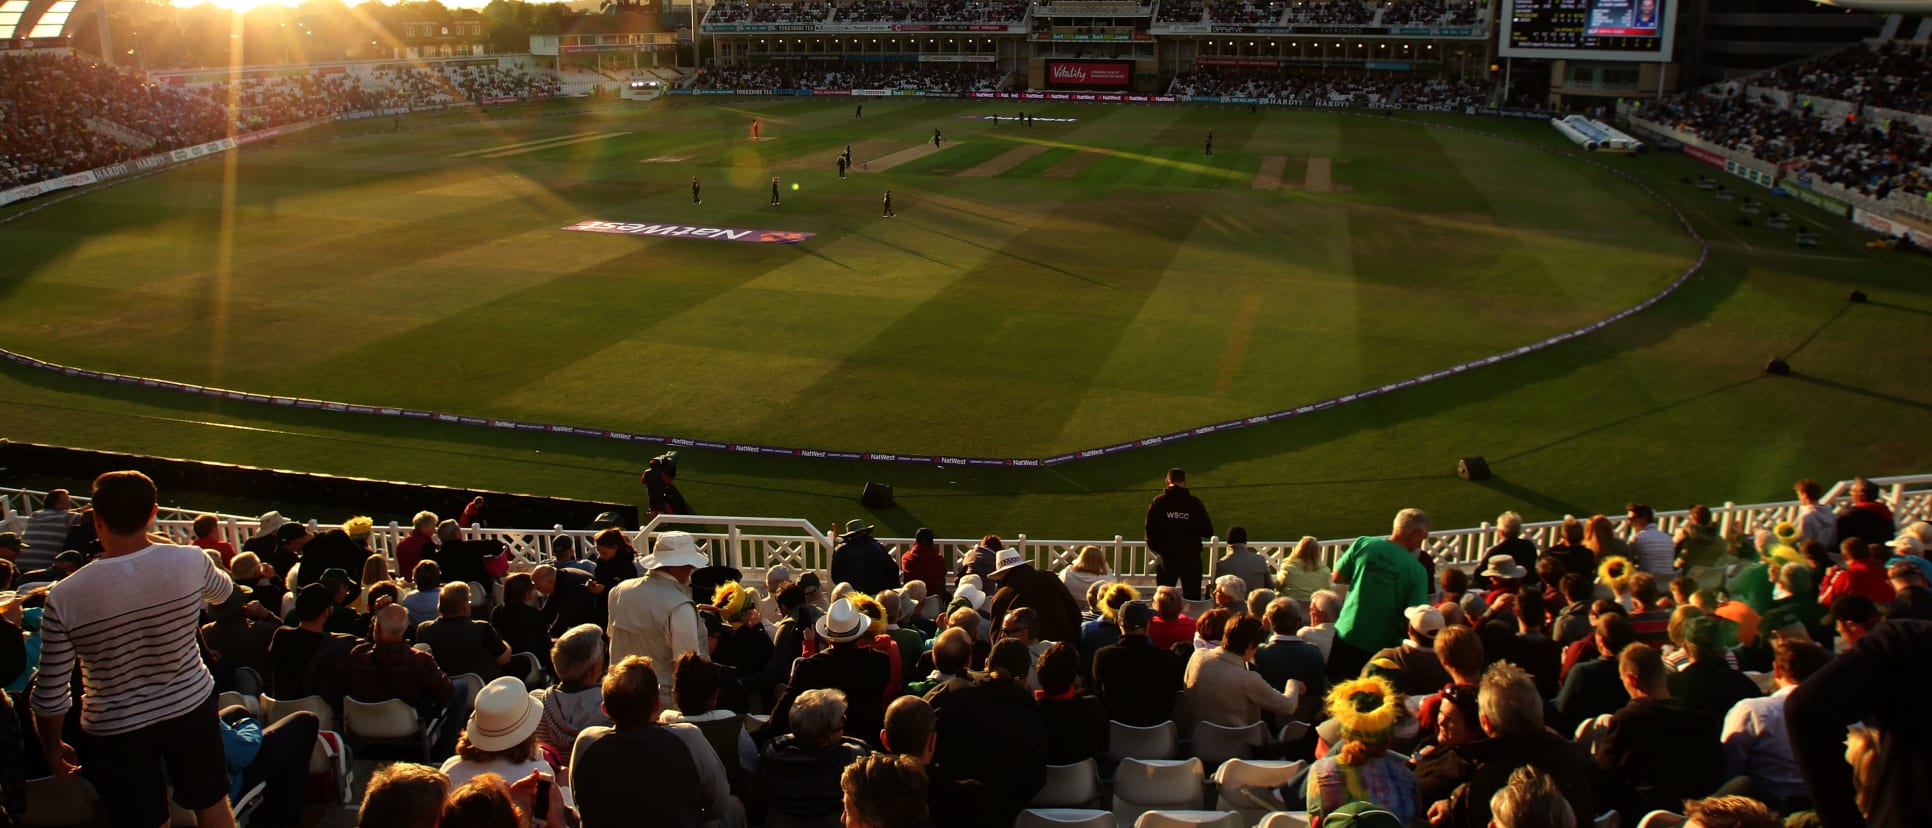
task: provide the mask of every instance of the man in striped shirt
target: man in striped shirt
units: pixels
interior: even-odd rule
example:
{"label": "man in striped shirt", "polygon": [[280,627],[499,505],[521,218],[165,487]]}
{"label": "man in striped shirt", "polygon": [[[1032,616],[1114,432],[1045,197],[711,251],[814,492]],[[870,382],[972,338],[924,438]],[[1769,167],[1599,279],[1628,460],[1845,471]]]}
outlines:
{"label": "man in striped shirt", "polygon": [[71,498],[67,489],[53,489],[45,496],[41,509],[33,513],[24,532],[24,538],[27,548],[15,562],[20,571],[25,572],[50,567],[58,553],[65,549],[71,518]]}
{"label": "man in striped shirt", "polygon": [[93,482],[93,520],[104,550],[99,559],[55,585],[47,597],[42,620],[42,664],[32,694],[38,734],[49,768],[62,777],[81,771],[80,755],[62,739],[62,723],[72,704],[70,684],[77,660],[83,685],[80,721],[91,779],[102,792],[112,825],[152,827],[168,820],[164,786],[172,784],[174,801],[195,813],[202,828],[230,828],[234,825],[212,677],[201,660],[196,638],[202,606],[225,601],[233,585],[200,548],[155,542],[146,532],[157,508],[153,481],[137,471],[104,473]]}

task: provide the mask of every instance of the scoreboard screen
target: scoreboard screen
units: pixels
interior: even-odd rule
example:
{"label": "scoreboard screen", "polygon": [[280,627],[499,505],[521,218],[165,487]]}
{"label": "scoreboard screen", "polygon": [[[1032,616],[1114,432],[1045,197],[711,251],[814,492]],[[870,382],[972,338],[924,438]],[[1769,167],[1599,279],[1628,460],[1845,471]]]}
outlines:
{"label": "scoreboard screen", "polygon": [[1505,57],[1556,58],[1666,62],[1670,59],[1674,31],[1674,0],[1507,0],[1499,54]]}

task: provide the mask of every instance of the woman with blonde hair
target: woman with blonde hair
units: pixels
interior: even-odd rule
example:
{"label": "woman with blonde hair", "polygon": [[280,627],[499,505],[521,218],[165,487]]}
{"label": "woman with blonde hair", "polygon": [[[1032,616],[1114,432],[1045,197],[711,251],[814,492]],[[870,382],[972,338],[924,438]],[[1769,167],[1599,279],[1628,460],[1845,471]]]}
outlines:
{"label": "woman with blonde hair", "polygon": [[370,554],[365,560],[361,569],[361,576],[358,581],[363,587],[363,591],[353,604],[352,608],[359,612],[373,612],[369,605],[369,593],[376,585],[387,581],[389,577],[387,560],[382,554]]}
{"label": "woman with blonde hair", "polygon": [[1139,599],[1139,593],[1134,587],[1123,582],[1114,582],[1103,587],[1096,602],[1095,609],[1099,617],[1086,622],[1082,625],[1078,649],[1081,657],[1082,675],[1091,675],[1091,668],[1095,653],[1103,647],[1117,643],[1121,640],[1120,612],[1129,604]]}
{"label": "woman with blonde hair", "polygon": [[874,597],[854,591],[846,596],[851,605],[870,621],[869,627],[859,643],[886,654],[889,658],[890,668],[886,699],[890,700],[901,692],[903,677],[903,657],[897,643],[887,632],[889,620],[883,605]]}
{"label": "woman with blonde hair", "polygon": [[1297,543],[1279,570],[1279,586],[1281,595],[1291,598],[1305,605],[1314,593],[1332,587],[1333,575],[1331,569],[1321,562],[1321,551],[1317,539],[1311,536],[1304,536]]}
{"label": "woman with blonde hair", "polygon": [[1076,600],[1081,612],[1087,612],[1091,609],[1086,597],[1093,584],[1114,579],[1103,549],[1093,545],[1086,545],[1080,549],[1074,562],[1061,570],[1058,576]]}

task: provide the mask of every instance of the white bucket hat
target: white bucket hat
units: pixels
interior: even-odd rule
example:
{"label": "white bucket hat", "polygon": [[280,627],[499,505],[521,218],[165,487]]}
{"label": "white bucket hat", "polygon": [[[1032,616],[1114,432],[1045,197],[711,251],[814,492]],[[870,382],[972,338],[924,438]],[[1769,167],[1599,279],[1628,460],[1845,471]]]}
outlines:
{"label": "white bucket hat", "polygon": [[695,538],[687,532],[673,531],[659,534],[652,548],[652,554],[643,558],[643,566],[646,571],[667,567],[683,566],[702,567],[709,565],[708,557],[698,548]]}
{"label": "white bucket hat", "polygon": [[954,596],[955,600],[964,600],[976,611],[983,608],[986,600],[986,595],[978,586],[969,583],[959,587]]}
{"label": "white bucket hat", "polygon": [[849,642],[860,638],[870,627],[871,619],[860,612],[849,600],[841,599],[833,603],[825,615],[818,620],[816,627],[820,636],[833,643]]}
{"label": "white bucket hat", "polygon": [[519,678],[503,677],[490,682],[479,693],[465,732],[469,742],[480,750],[491,751],[507,750],[525,742],[537,729],[543,715],[541,703],[529,696]]}
{"label": "white bucket hat", "polygon": [[1487,567],[1480,574],[1481,576],[1520,580],[1527,576],[1528,572],[1511,558],[1505,555],[1500,555],[1491,559]]}

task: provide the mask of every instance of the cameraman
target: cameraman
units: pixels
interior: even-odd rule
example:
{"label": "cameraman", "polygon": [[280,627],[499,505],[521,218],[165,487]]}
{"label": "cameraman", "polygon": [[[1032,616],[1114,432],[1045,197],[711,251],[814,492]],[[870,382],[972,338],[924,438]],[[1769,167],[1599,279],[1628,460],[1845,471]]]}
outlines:
{"label": "cameraman", "polygon": [[641,481],[648,491],[648,510],[653,516],[659,514],[694,514],[675,484],[677,469],[677,457],[674,451],[651,458]]}

